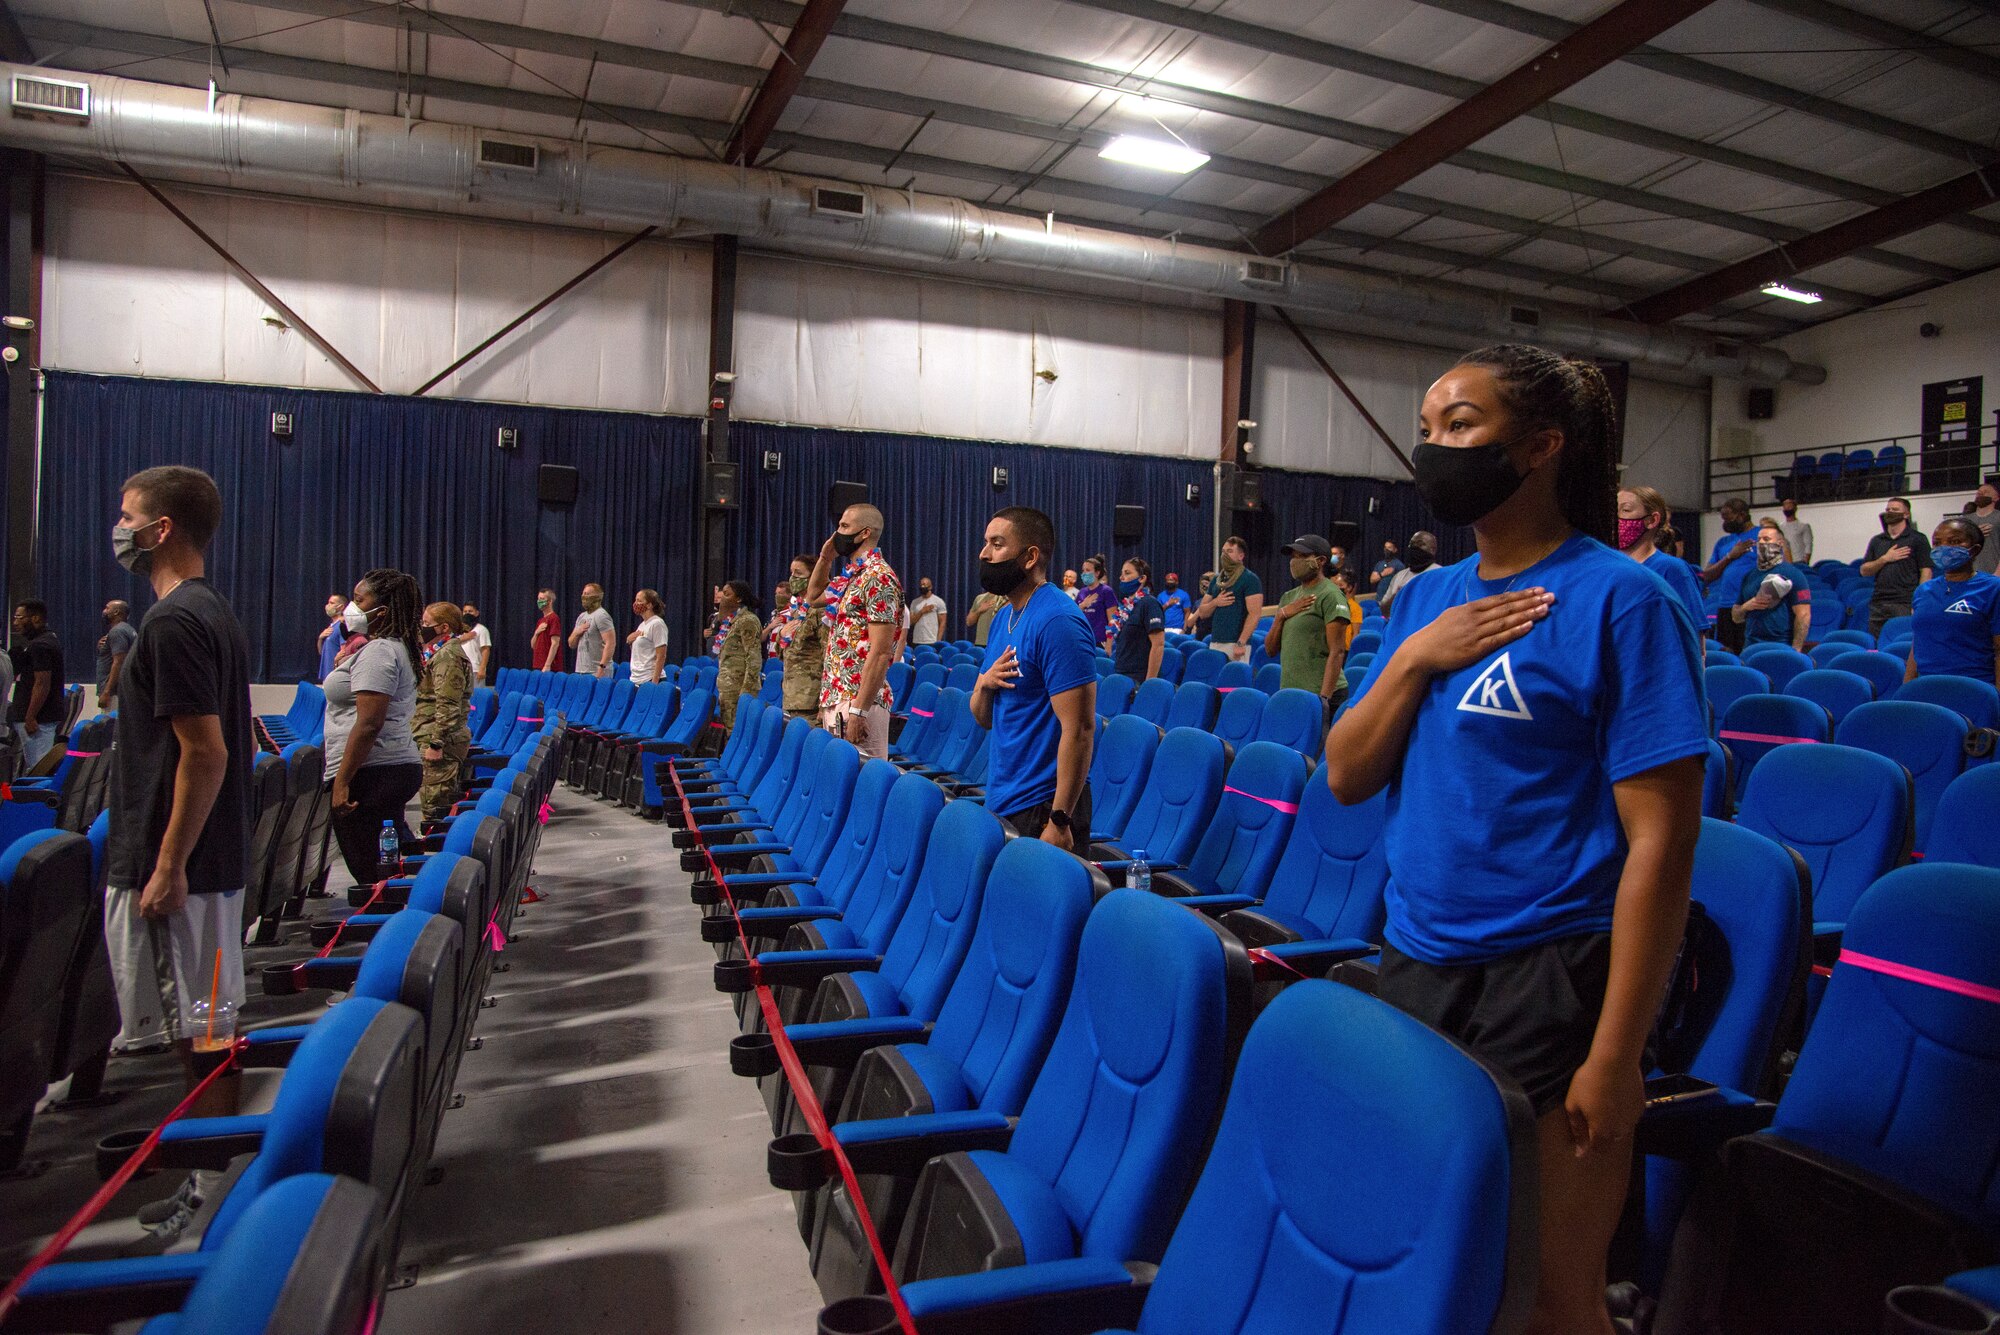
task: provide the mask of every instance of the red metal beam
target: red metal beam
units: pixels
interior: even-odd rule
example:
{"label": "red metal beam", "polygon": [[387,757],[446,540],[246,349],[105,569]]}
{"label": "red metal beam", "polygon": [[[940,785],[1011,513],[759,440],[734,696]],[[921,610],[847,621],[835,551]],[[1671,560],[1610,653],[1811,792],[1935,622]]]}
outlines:
{"label": "red metal beam", "polygon": [[758,89],[725,153],[728,163],[752,166],[844,7],[845,0],[807,0],[792,28],[781,52]]}
{"label": "red metal beam", "polygon": [[1625,0],[1610,10],[1284,214],[1262,227],[1251,240],[1260,254],[1271,255],[1291,250],[1655,37],[1709,4],[1713,0]]}
{"label": "red metal beam", "polygon": [[1708,308],[1737,295],[1789,278],[1798,273],[2000,199],[2000,168],[1985,167],[1694,279],[1639,301],[1627,309],[1632,319],[1658,325]]}

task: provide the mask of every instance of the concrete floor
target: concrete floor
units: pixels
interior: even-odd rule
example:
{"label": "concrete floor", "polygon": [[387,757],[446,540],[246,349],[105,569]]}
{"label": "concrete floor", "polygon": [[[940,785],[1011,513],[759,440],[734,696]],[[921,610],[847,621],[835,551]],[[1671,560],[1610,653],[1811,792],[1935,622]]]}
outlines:
{"label": "concrete floor", "polygon": [[[489,989],[499,1002],[476,1021],[483,1048],[465,1055],[457,1079],[466,1104],[446,1114],[433,1159],[444,1178],[413,1193],[405,1213],[401,1261],[418,1269],[417,1283],[388,1295],[379,1331],[391,1335],[519,1329],[546,1335],[708,1335],[712,1332],[811,1332],[819,1303],[787,1199],[763,1177],[768,1124],[754,1084],[729,1074],[725,1049],[736,1018],[711,983],[712,949],[699,941],[686,883],[664,827],[559,788],[536,868],[543,902],[526,909]],[[105,1132],[156,1122],[176,1101],[174,1067],[166,1058],[114,1061],[109,1085],[126,1093],[113,1108],[38,1117],[29,1154],[53,1165],[31,1181],[0,1183],[0,1262],[10,1274],[96,1187],[90,1149]],[[177,1185],[165,1174],[129,1186],[69,1254],[76,1259],[142,1250],[130,1211]],[[292,1020],[302,1004],[259,998],[255,975],[262,964],[305,952],[281,947],[247,952],[252,984],[246,1024]]]}

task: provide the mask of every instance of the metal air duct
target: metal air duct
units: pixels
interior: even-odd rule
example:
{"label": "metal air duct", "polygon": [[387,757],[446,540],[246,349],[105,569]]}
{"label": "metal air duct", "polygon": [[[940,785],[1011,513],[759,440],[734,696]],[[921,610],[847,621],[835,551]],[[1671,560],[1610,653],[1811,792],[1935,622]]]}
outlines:
{"label": "metal air duct", "polygon": [[1462,337],[1468,343],[1531,338],[1571,353],[1754,383],[1823,382],[1825,371],[1771,349],[1668,327],[1650,327],[1538,301],[1539,323],[1530,331],[1508,318],[1519,302],[1497,292],[1489,302],[1425,285],[1261,259],[1215,246],[1149,238],[985,208],[955,198],[823,180],[681,157],[251,97],[198,90],[115,77],[0,64],[9,78],[73,80],[89,85],[88,121],[10,115],[0,122],[0,144],[33,151],[152,168],[221,172],[239,186],[279,191],[302,182],[389,191],[417,198],[576,216],[677,230],[716,232],[867,257],[997,265],[1045,273],[1115,280]]}

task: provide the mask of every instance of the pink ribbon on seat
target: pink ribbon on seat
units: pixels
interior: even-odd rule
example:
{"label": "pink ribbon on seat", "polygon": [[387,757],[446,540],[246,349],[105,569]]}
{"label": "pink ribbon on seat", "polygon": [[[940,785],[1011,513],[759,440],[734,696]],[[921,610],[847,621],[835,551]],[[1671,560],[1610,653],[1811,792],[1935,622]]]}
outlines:
{"label": "pink ribbon on seat", "polygon": [[1790,744],[1819,744],[1820,739],[1805,737],[1722,730],[1718,735],[1720,739],[1764,743],[1775,745]]}
{"label": "pink ribbon on seat", "polygon": [[1862,969],[1986,1002],[2000,1004],[2000,988],[1985,985],[1843,949],[1838,958],[1839,963],[1850,964]]}
{"label": "pink ribbon on seat", "polygon": [[487,941],[491,948],[497,953],[504,950],[505,940],[504,935],[498,927],[495,921],[489,920],[486,930]]}
{"label": "pink ribbon on seat", "polygon": [[1229,786],[1225,786],[1223,792],[1242,796],[1289,814],[1297,814],[1300,805],[1296,804],[1265,797]]}

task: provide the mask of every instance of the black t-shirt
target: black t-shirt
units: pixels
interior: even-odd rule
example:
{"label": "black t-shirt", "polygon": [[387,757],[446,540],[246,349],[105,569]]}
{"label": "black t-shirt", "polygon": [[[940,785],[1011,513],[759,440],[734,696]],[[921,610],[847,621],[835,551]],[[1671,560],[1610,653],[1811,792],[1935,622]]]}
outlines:
{"label": "black t-shirt", "polygon": [[9,723],[26,722],[36,674],[47,671],[50,675],[48,693],[37,719],[38,723],[61,723],[66,713],[66,703],[63,696],[65,685],[63,658],[58,639],[52,631],[46,630],[12,652],[15,680],[8,712]]}
{"label": "black t-shirt", "polygon": [[187,579],[147,611],[121,677],[110,811],[109,884],[116,889],[141,889],[150,878],[169,817],[180,751],[172,720],[207,714],[218,716],[228,759],[222,786],[187,864],[189,890],[197,894],[235,891],[244,888],[248,858],[250,777],[257,752],[251,728],[247,640],[227,601],[203,579]]}
{"label": "black t-shirt", "polygon": [[1931,569],[1931,546],[1929,540],[1912,525],[1906,525],[1902,535],[1892,538],[1886,533],[1879,533],[1870,539],[1864,560],[1873,561],[1895,546],[1906,546],[1911,554],[1906,558],[1883,565],[1875,575],[1873,600],[1908,604],[1924,573]]}
{"label": "black t-shirt", "polygon": [[1151,635],[1164,629],[1164,610],[1156,599],[1149,595],[1136,600],[1114,640],[1113,657],[1116,671],[1129,677],[1136,683],[1145,679],[1151,651]]}

